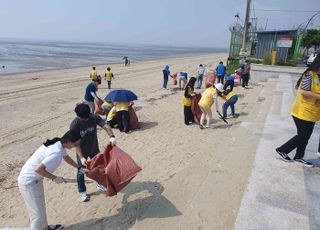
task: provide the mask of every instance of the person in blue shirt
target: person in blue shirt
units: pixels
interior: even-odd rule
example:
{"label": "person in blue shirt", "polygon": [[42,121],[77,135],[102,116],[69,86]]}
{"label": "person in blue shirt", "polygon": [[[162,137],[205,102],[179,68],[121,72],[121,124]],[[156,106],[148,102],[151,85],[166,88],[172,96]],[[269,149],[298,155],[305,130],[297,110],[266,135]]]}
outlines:
{"label": "person in blue shirt", "polygon": [[218,78],[218,83],[219,83],[223,84],[224,82],[224,78],[227,68],[226,70],[226,66],[224,66],[222,61],[220,61],[218,66],[216,68],[216,74]]}
{"label": "person in blue shirt", "polygon": [[226,81],[223,87],[224,91],[225,90],[229,89],[231,91],[233,90],[234,84],[234,79],[232,75],[228,75],[226,78]]}
{"label": "person in blue shirt", "polygon": [[163,89],[167,89],[168,80],[168,76],[171,76],[172,77],[170,74],[169,66],[167,65],[165,65],[165,66],[162,72],[163,72]]}
{"label": "person in blue shirt", "polygon": [[101,77],[99,74],[96,79],[91,81],[87,86],[85,91],[84,102],[89,105],[91,113],[94,113],[95,111],[95,106],[94,101],[102,101],[102,99],[98,97],[96,93],[98,90],[98,85],[102,84],[101,83]]}

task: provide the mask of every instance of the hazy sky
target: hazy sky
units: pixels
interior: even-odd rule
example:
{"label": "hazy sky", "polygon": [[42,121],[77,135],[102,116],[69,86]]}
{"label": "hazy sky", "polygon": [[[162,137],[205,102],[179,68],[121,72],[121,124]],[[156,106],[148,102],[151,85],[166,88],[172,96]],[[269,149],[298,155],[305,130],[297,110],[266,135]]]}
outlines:
{"label": "hazy sky", "polygon": [[[241,18],[240,22],[243,23],[245,8],[245,0],[113,0],[0,0],[0,37],[27,38],[49,39],[75,41],[118,42],[190,46],[224,47],[228,47],[230,36],[228,28],[232,23],[236,22],[234,15],[239,12]],[[316,12],[301,12],[320,10],[320,0],[252,0],[259,26],[264,28],[267,24],[267,30],[278,29],[289,29],[307,20]],[[299,12],[285,12],[280,10],[301,11]],[[319,16],[314,22],[319,25]],[[279,10],[281,11],[265,11],[267,10]]]}

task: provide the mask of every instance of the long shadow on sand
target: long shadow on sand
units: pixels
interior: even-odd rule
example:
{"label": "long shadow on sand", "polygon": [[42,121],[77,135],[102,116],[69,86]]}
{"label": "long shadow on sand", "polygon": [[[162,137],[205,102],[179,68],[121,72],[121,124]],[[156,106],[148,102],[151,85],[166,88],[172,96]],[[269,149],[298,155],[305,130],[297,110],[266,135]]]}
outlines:
{"label": "long shadow on sand", "polygon": [[[107,229],[110,230],[126,230],[134,226],[137,220],[140,221],[147,218],[165,218],[177,216],[182,214],[171,202],[162,195],[161,195],[164,190],[163,186],[157,182],[144,181],[146,182],[132,182],[121,192],[124,193],[122,203],[122,207],[117,215],[110,216],[103,218],[92,219],[63,228],[69,230],[88,230],[86,229],[101,230]],[[129,197],[143,192],[144,195],[146,191],[150,194],[149,196],[132,200],[132,197]]]}

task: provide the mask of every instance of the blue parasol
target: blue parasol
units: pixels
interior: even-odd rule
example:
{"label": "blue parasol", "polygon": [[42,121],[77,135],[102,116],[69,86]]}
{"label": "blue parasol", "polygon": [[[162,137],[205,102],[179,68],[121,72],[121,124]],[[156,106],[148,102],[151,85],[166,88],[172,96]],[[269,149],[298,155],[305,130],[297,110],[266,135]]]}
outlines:
{"label": "blue parasol", "polygon": [[137,97],[132,91],[128,90],[113,90],[105,97],[105,101],[120,102],[128,102],[139,99]]}

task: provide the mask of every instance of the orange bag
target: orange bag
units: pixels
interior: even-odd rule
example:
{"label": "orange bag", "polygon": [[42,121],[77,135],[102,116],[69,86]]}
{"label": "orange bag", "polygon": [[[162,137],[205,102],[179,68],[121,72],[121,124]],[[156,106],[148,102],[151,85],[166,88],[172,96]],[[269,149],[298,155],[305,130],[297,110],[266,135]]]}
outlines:
{"label": "orange bag", "polygon": [[91,171],[85,175],[107,188],[106,196],[114,196],[120,191],[136,176],[138,172],[142,170],[134,161],[131,157],[117,146],[113,146],[110,144],[103,151],[87,162],[87,168]]}
{"label": "orange bag", "polygon": [[176,72],[172,74],[171,75],[172,79],[173,77],[173,85],[177,85],[178,82],[176,78],[177,78],[178,73]]}
{"label": "orange bag", "polygon": [[95,103],[95,114],[104,115],[105,113],[103,109],[102,108],[102,104],[105,103],[101,100],[100,99],[97,103],[96,99],[94,103]]}
{"label": "orange bag", "polygon": [[133,107],[131,106],[129,106],[128,113],[129,111],[130,121],[130,128],[131,130],[136,129],[140,128],[139,127],[139,123],[138,118]]}
{"label": "orange bag", "polygon": [[212,74],[210,74],[206,76],[205,79],[205,87],[208,88],[212,86],[215,82],[216,76]]}

